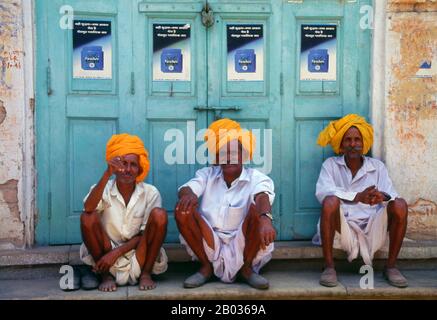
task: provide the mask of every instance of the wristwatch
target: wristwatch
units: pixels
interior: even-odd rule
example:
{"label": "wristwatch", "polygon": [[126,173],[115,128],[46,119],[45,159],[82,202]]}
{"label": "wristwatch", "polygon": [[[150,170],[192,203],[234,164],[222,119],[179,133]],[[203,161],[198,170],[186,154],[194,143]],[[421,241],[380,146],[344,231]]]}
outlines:
{"label": "wristwatch", "polygon": [[385,192],[381,192],[384,196],[384,198],[385,196],[384,201],[388,201],[391,200],[391,196],[387,193]]}
{"label": "wristwatch", "polygon": [[267,216],[272,222],[273,220],[273,214],[272,216],[271,212],[265,212],[260,215],[261,216]]}

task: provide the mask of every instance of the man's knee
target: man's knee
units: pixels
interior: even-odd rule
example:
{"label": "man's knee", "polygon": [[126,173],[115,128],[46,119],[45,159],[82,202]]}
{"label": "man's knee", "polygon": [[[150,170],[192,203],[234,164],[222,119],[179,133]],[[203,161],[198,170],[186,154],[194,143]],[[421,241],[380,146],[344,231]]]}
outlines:
{"label": "man's knee", "polygon": [[180,210],[175,210],[174,214],[176,222],[177,222],[178,226],[183,226],[188,224],[189,222],[193,217],[191,211],[190,213],[186,213]]}
{"label": "man's knee", "polygon": [[168,221],[168,217],[166,212],[165,209],[159,208],[153,208],[150,214],[150,218],[151,220],[156,226],[164,228],[167,226]]}
{"label": "man's knee", "polygon": [[338,212],[338,211],[340,207],[340,200],[338,197],[334,196],[328,196],[323,200],[322,207],[322,216],[325,215],[331,215],[334,213]]}
{"label": "man's knee", "polygon": [[96,226],[95,225],[100,223],[100,219],[99,214],[97,211],[94,211],[90,213],[86,212],[83,212],[80,217],[80,220],[82,228],[86,230],[90,230],[94,228]]}
{"label": "man's knee", "polygon": [[408,206],[406,202],[403,198],[397,198],[394,200],[389,202],[388,207],[389,212],[397,218],[400,219],[406,219],[408,214]]}

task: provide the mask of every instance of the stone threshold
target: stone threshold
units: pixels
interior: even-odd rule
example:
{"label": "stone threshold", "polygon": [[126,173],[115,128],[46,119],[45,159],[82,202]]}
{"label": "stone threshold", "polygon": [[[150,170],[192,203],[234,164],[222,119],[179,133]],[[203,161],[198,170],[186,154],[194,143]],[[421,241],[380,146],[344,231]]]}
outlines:
{"label": "stone threshold", "polygon": [[[79,257],[79,245],[62,245],[60,246],[38,246],[28,249],[6,250],[0,250],[0,267],[28,266],[37,265],[64,264],[76,265],[81,264]],[[313,245],[310,241],[283,241],[275,243],[275,250],[272,256],[274,260],[302,260],[323,259],[321,247]],[[424,260],[437,258],[437,241],[419,241],[405,240],[398,259],[411,260]],[[186,262],[192,261],[181,244],[163,244],[170,262]],[[376,252],[375,259],[385,259],[387,256],[387,249]],[[340,259],[347,258],[343,251],[334,250],[334,257]]]}
{"label": "stone threshold", "polygon": [[[170,271],[157,277],[157,288],[149,291],[140,291],[136,285],[119,287],[115,292],[105,293],[95,290],[88,291],[82,290],[66,292],[59,289],[59,278],[28,280],[0,280],[0,300],[20,299],[57,300],[109,300],[158,300],[168,299],[175,300],[212,299],[217,300],[221,299],[226,300],[230,303],[235,299],[241,300],[246,299],[380,299],[437,299],[437,278],[434,270],[406,270],[404,274],[409,282],[409,287],[402,289],[390,286],[383,278],[380,272],[375,273],[373,288],[360,288],[361,275],[356,272],[338,272],[339,284],[336,288],[327,288],[319,285],[320,271],[292,271],[270,270],[262,273],[270,282],[270,289],[265,291],[256,290],[251,288],[247,285],[239,282],[227,284],[216,281],[210,282],[199,288],[193,289],[186,289],[182,288],[183,279],[191,273]],[[179,302],[175,301],[175,306]]]}

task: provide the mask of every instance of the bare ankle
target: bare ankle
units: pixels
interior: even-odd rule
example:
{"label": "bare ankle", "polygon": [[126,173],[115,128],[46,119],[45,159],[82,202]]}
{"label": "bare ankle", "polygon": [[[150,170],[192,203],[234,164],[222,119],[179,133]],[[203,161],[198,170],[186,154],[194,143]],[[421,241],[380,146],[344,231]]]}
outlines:
{"label": "bare ankle", "polygon": [[248,277],[253,273],[253,271],[251,267],[249,266],[244,265],[240,270],[241,275],[247,278]]}
{"label": "bare ankle", "polygon": [[333,262],[331,263],[326,263],[325,265],[325,269],[332,268],[330,269],[335,269],[335,266]]}
{"label": "bare ankle", "polygon": [[207,264],[203,264],[200,269],[199,272],[206,276],[210,276],[213,272],[213,269],[211,264],[209,263]]}

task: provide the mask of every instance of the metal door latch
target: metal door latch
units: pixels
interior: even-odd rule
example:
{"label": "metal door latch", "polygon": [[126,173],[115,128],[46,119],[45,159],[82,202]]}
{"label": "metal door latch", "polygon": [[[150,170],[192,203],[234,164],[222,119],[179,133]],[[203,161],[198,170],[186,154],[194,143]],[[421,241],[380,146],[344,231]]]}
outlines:
{"label": "metal door latch", "polygon": [[210,7],[208,3],[206,3],[201,13],[202,19],[202,24],[207,28],[211,27],[214,23],[214,20],[213,11]]}

